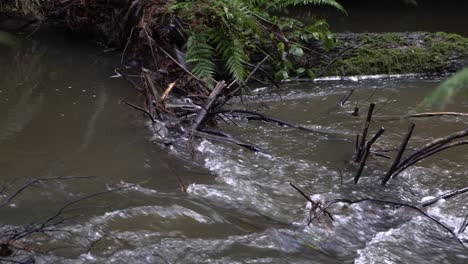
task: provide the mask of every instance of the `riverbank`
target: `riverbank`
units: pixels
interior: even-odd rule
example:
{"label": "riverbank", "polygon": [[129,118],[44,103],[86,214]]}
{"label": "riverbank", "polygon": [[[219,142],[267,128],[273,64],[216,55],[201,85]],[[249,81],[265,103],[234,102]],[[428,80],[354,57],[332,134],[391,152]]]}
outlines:
{"label": "riverbank", "polygon": [[386,74],[406,74],[415,73],[427,75],[438,75],[456,72],[468,65],[468,39],[456,34],[440,32],[436,33],[422,32],[402,32],[400,33],[351,33],[337,34],[337,44],[328,55],[334,59],[331,62],[323,61],[317,65],[311,65],[318,72],[323,72],[323,76],[330,75],[363,75]]}

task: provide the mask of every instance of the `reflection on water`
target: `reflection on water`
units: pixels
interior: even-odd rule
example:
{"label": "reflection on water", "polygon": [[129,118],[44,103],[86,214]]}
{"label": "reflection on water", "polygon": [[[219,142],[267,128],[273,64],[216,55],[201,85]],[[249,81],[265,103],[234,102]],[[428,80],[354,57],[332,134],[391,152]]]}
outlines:
{"label": "reflection on water", "polygon": [[[357,104],[365,114],[369,100],[377,103],[377,115],[402,115],[414,110],[416,104],[438,84],[441,80],[391,79],[332,82],[326,81],[289,86],[262,97],[262,102],[247,102],[246,107],[319,130],[331,132],[327,137],[265,123],[235,120],[237,126],[221,127],[267,150],[268,154],[255,154],[243,149],[206,141],[197,142],[196,148],[197,156],[193,161],[178,158],[185,148],[164,149],[149,143],[140,114],[132,112],[118,101],[123,98],[138,102],[134,92],[121,80],[110,79],[115,61],[111,58],[92,55],[100,52],[87,47],[56,39],[45,46],[38,44],[25,45],[20,51],[1,51],[0,78],[0,152],[1,182],[15,179],[14,184],[19,184],[32,177],[55,176],[96,176],[94,179],[46,183],[28,190],[8,207],[1,210],[0,224],[17,225],[40,219],[68,200],[115,187],[132,186],[127,190],[100,197],[84,204],[77,221],[66,227],[70,232],[54,233],[52,237],[39,235],[30,244],[39,252],[51,251],[53,255],[37,256],[37,262],[84,263],[271,263],[467,263],[468,252],[446,233],[425,218],[406,209],[363,204],[350,206],[337,205],[332,210],[336,221],[332,223],[325,219],[307,227],[308,215],[306,201],[288,185],[292,181],[317,199],[374,197],[415,203],[427,197],[465,186],[467,177],[468,153],[466,148],[448,151],[415,166],[383,188],[379,182],[390,162],[375,158],[356,187],[351,181],[355,168],[348,163],[353,153],[355,134],[362,128],[362,117],[350,117],[350,113]],[[418,119],[410,148],[433,138],[466,128],[468,120],[457,116],[432,119]],[[450,201],[437,203],[429,212],[454,229],[458,228],[467,212],[466,196],[459,196]],[[380,143],[384,147],[398,146],[409,121],[373,123],[372,131],[382,125],[388,130]],[[468,112],[468,104],[461,98],[447,110]],[[351,89],[357,90],[343,109],[334,106]],[[188,187],[187,193],[181,193],[176,175],[180,176]],[[339,170],[344,173],[342,185]]]}

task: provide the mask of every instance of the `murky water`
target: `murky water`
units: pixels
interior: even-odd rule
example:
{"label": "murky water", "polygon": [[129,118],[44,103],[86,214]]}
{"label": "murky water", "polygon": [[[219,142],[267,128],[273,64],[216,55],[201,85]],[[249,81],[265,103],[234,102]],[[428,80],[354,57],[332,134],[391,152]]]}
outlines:
{"label": "murky water", "polygon": [[[446,191],[466,187],[468,156],[467,147],[450,150],[416,165],[401,175],[384,188],[378,183],[391,162],[378,158],[372,159],[359,184],[354,186],[351,179],[357,168],[349,164],[353,151],[355,134],[361,131],[363,117],[351,117],[350,113],[357,104],[364,115],[370,102],[377,102],[376,116],[399,116],[409,113],[441,81],[416,78],[307,83],[287,86],[283,90],[269,92],[259,101],[244,100],[247,108],[309,127],[329,134],[315,134],[265,123],[234,120],[237,125],[220,124],[220,128],[262,147],[268,154],[257,154],[235,147],[207,141],[195,142],[196,157],[192,160],[180,154],[191,150],[182,148],[167,148],[149,143],[151,135],[146,132],[142,116],[120,103],[121,99],[139,102],[135,92],[123,80],[110,78],[119,56],[105,55],[85,44],[75,44],[57,37],[45,45],[32,41],[19,50],[0,49],[0,179],[16,188],[29,179],[43,177],[77,176],[94,178],[49,181],[27,189],[6,207],[0,209],[0,225],[18,225],[43,220],[69,201],[98,192],[128,186],[124,190],[99,196],[75,205],[69,214],[74,220],[57,232],[31,237],[28,247],[40,253],[36,257],[37,262],[82,263],[423,263],[468,263],[468,252],[449,234],[427,219],[410,210],[366,203],[351,206],[337,205],[331,209],[335,222],[323,217],[309,226],[306,202],[288,183],[294,183],[316,199],[330,200],[337,198],[357,199],[367,197],[415,203]],[[416,129],[410,148],[419,145],[433,138],[466,128],[468,121],[465,117],[415,119]],[[457,231],[468,211],[466,194],[430,207],[427,212]],[[386,148],[398,146],[409,121],[374,122],[371,131],[382,125],[388,130],[379,144]],[[459,98],[446,109],[468,112],[467,99]],[[344,108],[334,106],[350,89],[357,90]],[[187,187],[187,193],[180,192],[179,176]],[[338,170],[343,172],[343,183]],[[460,237],[468,238],[467,232]]]}

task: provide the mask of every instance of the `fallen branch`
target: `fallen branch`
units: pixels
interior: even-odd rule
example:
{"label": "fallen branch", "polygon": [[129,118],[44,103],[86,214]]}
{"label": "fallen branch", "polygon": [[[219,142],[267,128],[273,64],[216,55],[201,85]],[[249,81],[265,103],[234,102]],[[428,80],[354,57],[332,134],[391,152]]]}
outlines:
{"label": "fallen branch", "polygon": [[396,157],[395,157],[394,161],[389,169],[387,173],[382,180],[382,185],[386,185],[387,183],[390,179],[393,173],[397,170],[399,165],[400,165],[400,161],[402,157],[414,130],[416,124],[412,123],[411,123],[408,129],[408,131],[405,137],[402,142]]}
{"label": "fallen branch", "polygon": [[12,194],[7,197],[4,201],[0,203],[0,208],[2,208],[8,204],[25,190],[35,184],[46,181],[63,180],[84,179],[89,179],[94,177],[86,176],[59,176],[61,177],[40,178],[29,179],[28,181],[19,188]]}
{"label": "fallen branch", "polygon": [[141,107],[135,105],[124,100],[121,101],[130,107],[134,109],[142,112],[148,116],[154,125],[156,122],[155,118],[150,114],[152,113],[149,113],[149,111]]}
{"label": "fallen branch", "polygon": [[354,183],[357,184],[363,171],[368,157],[371,152],[371,148],[372,146],[376,141],[385,131],[385,130],[382,126],[378,131],[373,137],[367,144],[360,162],[360,165],[355,175],[354,179]]}
{"label": "fallen branch", "polygon": [[362,138],[361,136],[361,141],[359,142],[357,152],[355,156],[355,162],[359,162],[361,159],[363,154],[364,148],[366,141],[368,130],[369,129],[372,118],[373,113],[375,106],[374,102],[373,104],[372,102],[369,107],[368,112],[364,126],[363,131]]}
{"label": "fallen branch", "polygon": [[410,114],[402,116],[382,116],[376,117],[376,120],[381,121],[391,121],[407,119],[419,118],[436,117],[449,116],[464,117],[468,117],[468,113],[456,112],[423,112],[425,113],[420,113]]}
{"label": "fallen branch", "polygon": [[199,130],[204,127],[205,124],[209,117],[209,115],[218,98],[226,87],[226,83],[223,81],[219,81],[213,91],[210,94],[205,105],[199,112],[197,116],[192,125],[191,129],[192,133],[197,130]]}
{"label": "fallen branch", "polygon": [[[315,209],[317,208],[322,209],[322,207],[320,203],[315,202],[300,189],[292,183],[290,182],[289,184],[307,200],[311,203],[311,212]],[[334,219],[331,213],[330,214],[327,210],[323,210],[323,213],[329,217],[333,222],[334,220]]]}
{"label": "fallen branch", "polygon": [[459,235],[465,232],[466,229],[468,225],[468,213],[467,215],[464,220],[464,221],[460,227],[458,232],[458,236]]}
{"label": "fallen branch", "polygon": [[338,105],[342,107],[343,107],[352,95],[354,93],[355,89],[351,89],[340,101]]}
{"label": "fallen branch", "polygon": [[468,187],[465,187],[465,188],[449,192],[443,194],[427,201],[422,203],[421,206],[426,207],[430,206],[436,203],[440,200],[444,199],[448,199],[453,197],[457,195],[463,194],[467,192],[468,192]]}
{"label": "fallen branch", "polygon": [[326,133],[318,131],[299,125],[294,124],[278,119],[270,117],[268,117],[260,113],[258,113],[253,111],[245,110],[233,109],[231,110],[221,110],[214,113],[219,114],[227,114],[232,116],[236,116],[246,118],[250,120],[260,120],[266,122],[270,122],[275,123],[281,126],[289,127],[311,132],[323,134],[327,134]]}
{"label": "fallen branch", "polygon": [[468,140],[463,140],[465,141],[460,141],[456,142],[443,146],[433,149],[431,151],[424,153],[416,158],[409,161],[403,164],[403,163],[399,166],[397,170],[393,173],[392,178],[394,178],[403,171],[410,167],[411,166],[422,160],[440,152],[447,149],[464,145],[468,145]]}
{"label": "fallen branch", "polygon": [[192,130],[192,135],[217,141],[227,143],[234,144],[252,151],[254,152],[267,153],[259,147],[244,141],[238,139],[224,133],[216,131],[216,132],[211,131],[195,130],[193,132]]}

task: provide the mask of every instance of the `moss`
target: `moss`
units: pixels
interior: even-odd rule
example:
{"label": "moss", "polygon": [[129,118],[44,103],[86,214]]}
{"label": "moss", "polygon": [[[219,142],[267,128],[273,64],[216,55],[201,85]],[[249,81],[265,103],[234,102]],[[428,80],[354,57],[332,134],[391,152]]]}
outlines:
{"label": "moss", "polygon": [[[438,73],[451,71],[455,60],[468,61],[468,39],[456,34],[440,33],[427,33],[417,32],[415,33],[400,33],[368,34],[352,35],[357,39],[354,44],[357,48],[352,48],[339,59],[326,71],[325,75],[354,75],[387,74],[426,73]],[[340,53],[340,50],[345,50],[350,47],[345,46],[349,39],[344,39],[341,47],[337,46],[336,51],[337,57]],[[329,62],[325,62],[321,65],[314,70],[319,73]]]}

